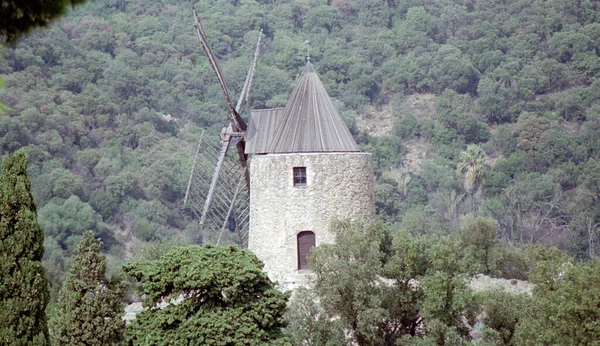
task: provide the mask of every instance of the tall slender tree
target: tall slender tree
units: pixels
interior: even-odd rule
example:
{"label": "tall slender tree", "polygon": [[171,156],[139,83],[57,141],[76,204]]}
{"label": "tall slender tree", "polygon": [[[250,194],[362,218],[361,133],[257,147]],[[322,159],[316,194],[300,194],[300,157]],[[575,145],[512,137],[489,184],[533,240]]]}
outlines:
{"label": "tall slender tree", "polygon": [[47,345],[49,340],[45,309],[49,301],[49,294],[47,281],[41,261],[44,253],[43,242],[43,232],[37,221],[37,209],[30,191],[31,185],[27,172],[28,155],[22,149],[4,160],[2,174],[0,178],[0,283],[0,344],[7,345]]}
{"label": "tall slender tree", "polygon": [[98,345],[116,345],[122,342],[125,323],[121,318],[124,312],[121,301],[123,296],[123,288],[121,282],[114,280],[107,280],[105,276],[106,264],[104,256],[100,253],[101,241],[94,238],[93,232],[89,231],[84,233],[71,267],[68,271],[63,286],[59,295],[59,315],[56,325],[56,341],[62,345],[85,345],[89,346]]}
{"label": "tall slender tree", "polygon": [[485,163],[485,152],[478,145],[472,144],[467,146],[466,150],[460,153],[459,160],[457,167],[457,174],[463,178],[464,186],[465,190],[470,198],[470,212],[474,209],[473,197],[485,179],[486,168]]}

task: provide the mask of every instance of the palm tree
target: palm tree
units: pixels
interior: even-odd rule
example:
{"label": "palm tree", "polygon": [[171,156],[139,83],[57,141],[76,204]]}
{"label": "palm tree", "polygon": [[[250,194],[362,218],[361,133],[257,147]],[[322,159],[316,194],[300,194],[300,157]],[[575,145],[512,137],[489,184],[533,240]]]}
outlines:
{"label": "palm tree", "polygon": [[478,190],[481,184],[485,179],[486,167],[484,162],[485,160],[485,153],[478,145],[472,144],[467,146],[466,150],[460,153],[459,160],[457,167],[457,174],[463,178],[465,191],[466,191],[470,198],[470,211],[473,211],[473,196]]}
{"label": "palm tree", "polygon": [[397,188],[402,200],[406,198],[408,194],[408,189],[411,182],[412,178],[409,172],[398,169],[392,169],[394,170],[387,171],[383,173],[383,177],[395,181],[397,184]]}

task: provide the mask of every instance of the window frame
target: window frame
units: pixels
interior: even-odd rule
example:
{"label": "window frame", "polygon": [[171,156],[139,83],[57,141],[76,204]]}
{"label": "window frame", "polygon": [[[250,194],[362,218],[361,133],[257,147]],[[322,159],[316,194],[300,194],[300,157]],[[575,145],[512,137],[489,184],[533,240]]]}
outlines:
{"label": "window frame", "polygon": [[[308,262],[308,257],[312,251],[316,246],[316,235],[313,231],[309,230],[304,230],[297,233],[296,237],[297,257],[297,271],[310,271],[311,269]],[[312,244],[309,243],[308,252],[303,257],[301,253],[301,239],[308,236],[312,236]]]}
{"label": "window frame", "polygon": [[296,187],[303,187],[307,186],[307,168],[304,166],[295,166],[297,167],[293,167],[293,186]]}

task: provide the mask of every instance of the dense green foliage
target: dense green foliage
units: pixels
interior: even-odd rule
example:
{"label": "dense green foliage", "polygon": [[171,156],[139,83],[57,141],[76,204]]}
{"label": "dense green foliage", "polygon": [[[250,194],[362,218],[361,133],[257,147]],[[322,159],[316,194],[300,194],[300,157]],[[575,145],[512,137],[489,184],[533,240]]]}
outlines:
{"label": "dense green foliage", "polygon": [[[286,316],[289,322],[287,330],[300,345],[467,345],[474,341],[483,345],[597,345],[599,338],[597,317],[600,312],[597,288],[600,272],[600,261],[575,263],[572,257],[557,249],[531,245],[524,249],[504,244],[494,238],[499,226],[491,218],[469,218],[464,220],[459,230],[447,237],[412,235],[404,231],[386,230],[381,223],[366,225],[361,223],[337,222],[331,225],[336,232],[336,243],[319,246],[312,251],[311,264],[315,274],[314,287],[296,291]],[[535,284],[533,292],[522,290],[520,294],[482,287],[475,292],[470,287],[473,274],[484,272],[508,279],[526,279]],[[512,280],[512,285],[518,285],[517,280]]]}
{"label": "dense green foliage", "polygon": [[[177,2],[102,0],[79,6],[46,30],[37,31],[5,50],[0,73],[5,82],[0,101],[6,106],[0,120],[0,154],[4,156],[22,148],[29,154],[33,196],[39,208],[39,221],[45,232],[45,264],[54,294],[60,286],[69,260],[87,229],[101,238],[115,268],[133,256],[157,258],[171,245],[200,244],[208,237],[181,205],[199,134],[215,137],[226,122],[221,93],[193,30],[190,9],[195,3],[233,96],[240,91],[259,29],[266,34],[248,107],[259,108],[282,106],[305,62],[305,39],[310,39],[311,60],[362,150],[373,153],[376,172],[376,208],[390,235],[368,228],[363,232],[374,232],[371,240],[355,236],[356,244],[340,242],[339,256],[351,258],[355,247],[365,247],[365,263],[331,263],[336,270],[366,273],[361,282],[348,273],[341,282],[346,293],[356,293],[358,307],[341,300],[324,281],[316,294],[324,303],[322,307],[300,302],[297,306],[324,323],[313,325],[289,324],[294,333],[308,330],[335,345],[345,327],[358,342],[451,343],[465,338],[465,325],[456,321],[471,305],[463,285],[466,277],[478,271],[499,277],[529,279],[534,256],[520,250],[528,244],[557,245],[579,261],[600,256],[600,9],[597,1],[525,0],[374,1],[370,0],[230,1]],[[532,323],[513,317],[519,303],[541,316],[561,316],[554,322],[571,320],[570,300],[593,299],[583,290],[578,297],[568,285],[557,289],[569,296],[564,305],[542,309],[544,291],[535,291],[531,303],[504,297],[492,298],[506,302],[506,318],[489,324],[487,343],[561,342],[560,329],[548,321]],[[581,269],[578,263],[566,282],[580,284],[577,274],[595,276],[594,265]],[[516,329],[516,324],[552,329],[541,342],[534,333]],[[370,282],[376,275],[394,281],[393,293]],[[430,332],[429,338],[415,337],[418,324]],[[423,283],[415,291],[406,284],[417,278]],[[502,305],[489,303],[485,309],[504,311]],[[414,311],[423,311],[422,319],[415,319]],[[435,300],[444,289],[446,300]],[[379,124],[390,131],[373,131]],[[339,321],[322,317],[340,315]],[[585,310],[578,314],[586,324]]]}
{"label": "dense green foliage", "polygon": [[600,264],[597,260],[584,263],[573,264],[572,259],[559,257],[558,260],[552,258],[544,259],[535,269],[530,277],[536,285],[531,303],[521,316],[522,321],[518,326],[515,333],[515,344],[522,345],[556,344],[565,345],[600,345],[600,329],[598,325],[598,316],[600,308],[600,299],[595,288],[600,284]]}
{"label": "dense green foliage", "polygon": [[124,291],[120,282],[108,280],[105,275],[106,269],[106,260],[100,252],[101,241],[94,239],[94,232],[88,231],[83,234],[60,292],[58,303],[58,316],[52,324],[55,342],[61,345],[117,345],[121,343],[126,322],[121,319],[123,313],[122,299]]}
{"label": "dense green foliage", "polygon": [[0,322],[0,340],[2,344],[11,345],[47,345],[49,340],[45,312],[45,308],[49,301],[49,295],[46,278],[42,264],[44,235],[37,221],[36,206],[30,191],[31,183],[26,172],[28,159],[27,154],[21,150],[4,159],[0,179],[0,282]]}
{"label": "dense green foliage", "polygon": [[[462,319],[464,315],[473,323],[478,306],[466,284],[468,275],[481,261],[460,250],[464,245],[456,237],[436,239],[419,236],[412,236],[407,232],[390,233],[383,228],[381,223],[367,225],[345,221],[331,225],[336,233],[336,243],[319,246],[312,251],[311,260],[316,277],[314,289],[300,291],[294,298],[288,314],[290,325],[288,329],[296,340],[305,340],[309,345],[345,344],[368,345],[403,345],[424,342],[458,345],[468,339],[468,329]],[[311,308],[308,300],[317,300],[322,308]],[[338,341],[345,335],[347,340],[343,342]]]}
{"label": "dense green foliage", "polygon": [[141,282],[141,291],[149,296],[143,303],[149,309],[138,314],[134,322],[128,326],[126,334],[126,344],[134,345],[291,345],[290,341],[283,335],[281,328],[285,325],[283,315],[286,309],[288,294],[278,291],[262,270],[262,264],[252,252],[235,247],[219,247],[208,245],[202,247],[179,247],[172,250],[157,260],[147,260],[127,265],[123,270]]}
{"label": "dense green foliage", "polygon": [[599,310],[597,289],[600,271],[600,263],[596,260],[583,263],[574,263],[573,258],[555,249],[548,249],[531,247],[526,250],[533,264],[528,278],[536,285],[532,295],[517,295],[495,291],[487,294],[484,299],[486,317],[483,320],[485,327],[482,345],[598,345],[600,334],[597,321]]}

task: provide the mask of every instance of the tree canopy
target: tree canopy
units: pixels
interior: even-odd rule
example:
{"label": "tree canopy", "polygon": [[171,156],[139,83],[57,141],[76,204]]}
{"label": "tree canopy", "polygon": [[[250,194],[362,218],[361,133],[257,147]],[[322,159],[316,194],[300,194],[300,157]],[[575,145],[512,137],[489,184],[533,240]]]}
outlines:
{"label": "tree canopy", "polygon": [[125,272],[139,280],[141,284],[140,291],[148,295],[144,303],[148,310],[141,312],[127,329],[126,336],[126,343],[132,345],[170,345],[175,344],[200,345],[291,345],[291,341],[283,334],[282,329],[285,325],[284,316],[288,294],[280,292],[262,271],[262,263],[251,252],[235,247],[220,247],[207,245],[203,247],[183,247],[175,248],[159,259],[132,263],[124,268]]}

